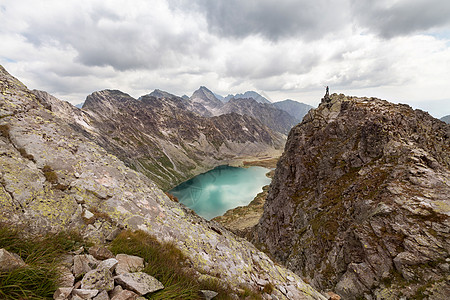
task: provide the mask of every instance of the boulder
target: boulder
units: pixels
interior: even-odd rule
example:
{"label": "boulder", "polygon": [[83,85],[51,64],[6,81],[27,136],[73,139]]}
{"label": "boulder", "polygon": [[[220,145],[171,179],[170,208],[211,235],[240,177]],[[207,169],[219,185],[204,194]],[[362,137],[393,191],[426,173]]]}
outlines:
{"label": "boulder", "polygon": [[93,298],[93,300],[110,300],[110,298],[107,291],[103,290],[105,291],[101,291],[98,295]]}
{"label": "boulder", "polygon": [[110,298],[115,298],[113,297],[119,294],[123,291],[123,289],[120,285],[116,285],[112,291],[110,292],[109,293]]}
{"label": "boulder", "polygon": [[144,267],[144,261],[141,257],[124,254],[117,254],[116,257],[118,264],[116,267],[116,274],[122,274],[126,273],[142,271]]}
{"label": "boulder", "polygon": [[98,269],[107,269],[111,271],[111,272],[115,272],[114,271],[119,261],[114,258],[110,258],[100,262],[97,268]]}
{"label": "boulder", "polygon": [[70,267],[64,266],[66,265],[62,265],[58,267],[59,277],[60,281],[59,282],[59,286],[62,287],[73,287],[75,282],[75,277],[69,268]]}
{"label": "boulder", "polygon": [[68,299],[71,293],[72,293],[73,287],[61,287],[56,290],[53,296],[53,299],[56,300],[63,300]]}
{"label": "boulder", "polygon": [[81,289],[95,289],[101,291],[110,291],[114,289],[114,280],[111,271],[107,268],[98,269],[92,270],[85,274],[81,282]]}
{"label": "boulder", "polygon": [[201,298],[202,299],[206,300],[210,300],[217,296],[218,294],[217,292],[209,290],[200,290],[199,295]]}
{"label": "boulder", "polygon": [[96,296],[99,292],[98,290],[92,289],[73,289],[72,294],[81,298],[82,299],[90,299]]}
{"label": "boulder", "polygon": [[121,274],[115,277],[114,278],[115,282],[120,285],[125,289],[131,290],[135,292],[141,296],[151,292],[157,291],[164,288],[161,282],[156,279],[148,274],[141,272],[134,273],[129,273]]}
{"label": "boulder", "polygon": [[98,265],[98,261],[91,255],[75,255],[74,258],[73,273],[75,277],[78,277],[85,274],[93,269]]}
{"label": "boulder", "polygon": [[112,296],[111,300],[135,300],[140,296],[135,293],[131,291],[127,290],[122,290],[122,291],[118,293],[113,297]]}
{"label": "boulder", "polygon": [[11,271],[15,269],[19,268],[25,265],[25,262],[17,255],[15,255],[2,248],[1,250],[0,248],[0,271]]}
{"label": "boulder", "polygon": [[99,260],[104,260],[115,257],[114,256],[113,253],[105,247],[103,246],[92,246],[94,247],[90,247],[88,252],[95,258]]}

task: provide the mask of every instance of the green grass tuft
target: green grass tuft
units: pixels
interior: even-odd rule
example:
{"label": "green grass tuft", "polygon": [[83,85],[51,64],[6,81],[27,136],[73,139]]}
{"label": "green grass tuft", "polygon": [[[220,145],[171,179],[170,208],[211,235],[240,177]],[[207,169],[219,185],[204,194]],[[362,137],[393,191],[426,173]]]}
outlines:
{"label": "green grass tuft", "polygon": [[80,247],[83,243],[82,239],[79,235],[72,233],[61,233],[32,239],[23,237],[18,229],[12,229],[4,224],[0,224],[0,248],[5,248],[7,251],[18,254],[25,262],[25,266],[9,272],[0,272],[0,299],[52,299],[53,294],[57,287],[58,283],[58,272],[57,267],[61,259],[62,254]]}
{"label": "green grass tuft", "polygon": [[10,129],[10,126],[7,124],[3,124],[5,125],[0,125],[0,135],[6,137],[8,140],[10,137],[9,133]]}
{"label": "green grass tuft", "polygon": [[[207,282],[199,282],[195,276],[184,268],[187,259],[173,244],[167,243],[160,243],[153,237],[142,231],[124,231],[111,243],[110,250],[115,254],[123,253],[142,257],[148,264],[144,271],[157,279],[164,285],[164,289],[151,294],[146,297],[150,299],[200,299],[199,294],[199,290],[212,290],[220,293],[213,299],[232,299],[228,290],[215,281]],[[253,299],[260,299],[257,294],[249,290],[249,296]]]}
{"label": "green grass tuft", "polygon": [[58,181],[58,177],[56,173],[49,165],[45,165],[42,169],[42,170],[47,181],[53,184],[56,184]]}

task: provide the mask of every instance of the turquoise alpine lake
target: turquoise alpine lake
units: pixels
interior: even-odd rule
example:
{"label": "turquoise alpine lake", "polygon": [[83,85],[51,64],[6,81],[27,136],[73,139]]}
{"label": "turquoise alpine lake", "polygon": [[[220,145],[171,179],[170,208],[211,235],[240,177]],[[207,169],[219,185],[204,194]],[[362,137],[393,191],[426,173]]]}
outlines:
{"label": "turquoise alpine lake", "polygon": [[193,210],[199,215],[209,220],[217,216],[223,215],[227,210],[240,206],[248,205],[258,193],[262,191],[262,187],[270,183],[271,179],[266,176],[270,169],[255,166],[244,168],[225,166],[219,166],[212,170],[197,176],[181,184],[169,191],[170,193],[178,198],[180,202]]}

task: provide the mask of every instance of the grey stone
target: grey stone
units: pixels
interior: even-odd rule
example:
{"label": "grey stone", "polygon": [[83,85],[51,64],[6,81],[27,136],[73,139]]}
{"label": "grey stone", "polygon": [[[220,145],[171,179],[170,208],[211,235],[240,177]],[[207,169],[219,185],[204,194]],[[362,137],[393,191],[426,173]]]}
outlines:
{"label": "grey stone", "polygon": [[120,292],[110,299],[113,300],[136,300],[139,296],[139,295],[131,291],[127,290],[124,290]]}
{"label": "grey stone", "polygon": [[200,296],[203,298],[201,299],[210,300],[217,296],[218,294],[217,292],[209,290],[200,290]]}
{"label": "grey stone", "polygon": [[93,269],[98,265],[98,261],[91,255],[75,255],[74,257],[73,274],[77,277],[85,274]]}
{"label": "grey stone", "polygon": [[144,261],[141,257],[124,254],[117,254],[116,257],[118,264],[116,267],[116,274],[122,274],[126,273],[142,271],[144,267]]}
{"label": "grey stone", "polygon": [[72,294],[78,296],[83,299],[90,299],[96,296],[99,292],[98,290],[92,289],[73,289]]}
{"label": "grey stone", "polygon": [[59,279],[60,279],[59,284],[60,287],[74,287],[75,277],[68,267],[64,265],[62,265],[58,267],[58,271],[60,276]]}
{"label": "grey stone", "polygon": [[110,241],[114,240],[121,231],[119,228],[117,228],[115,229],[109,233],[106,237],[106,241]]}
{"label": "grey stone", "polygon": [[57,289],[54,294],[53,297],[54,300],[64,300],[68,299],[71,293],[72,293],[73,287],[61,287]]}
{"label": "grey stone", "polygon": [[101,291],[110,291],[114,289],[114,280],[111,271],[107,268],[98,269],[92,270],[85,274],[81,282],[81,289],[95,289]]}
{"label": "grey stone", "polygon": [[118,262],[115,258],[111,258],[100,262],[98,266],[97,265],[97,269],[107,269],[111,271],[111,272],[115,272],[114,271],[118,263]]}
{"label": "grey stone", "polygon": [[105,291],[101,291],[98,295],[93,298],[93,300],[110,300],[110,298],[107,291],[103,290]]}
{"label": "grey stone", "polygon": [[11,271],[15,269],[19,268],[25,265],[25,263],[18,255],[14,255],[6,250],[2,248],[1,250],[0,248],[0,271]]}
{"label": "grey stone", "polygon": [[134,273],[129,273],[121,274],[115,277],[114,278],[115,282],[120,285],[125,289],[131,290],[135,292],[141,296],[151,292],[157,291],[164,288],[161,282],[149,275],[145,273],[141,272]]}
{"label": "grey stone", "polygon": [[104,260],[109,259],[114,257],[113,253],[108,249],[104,246],[92,246],[94,247],[90,247],[88,252],[95,258],[99,260]]}
{"label": "grey stone", "polygon": [[123,289],[120,285],[116,285],[112,291],[110,293],[109,291],[110,298],[112,298],[117,295],[121,293],[123,290]]}

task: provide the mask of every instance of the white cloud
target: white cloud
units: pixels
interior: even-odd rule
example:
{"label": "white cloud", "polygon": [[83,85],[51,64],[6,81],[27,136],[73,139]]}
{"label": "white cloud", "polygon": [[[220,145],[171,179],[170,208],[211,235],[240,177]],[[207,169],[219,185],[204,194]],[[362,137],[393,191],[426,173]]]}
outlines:
{"label": "white cloud", "polygon": [[91,92],[107,88],[118,89],[137,97],[157,88],[179,95],[190,94],[202,84],[221,94],[238,93],[250,90],[265,92],[274,100],[290,98],[316,105],[324,93],[324,86],[329,85],[332,92],[381,97],[388,100],[404,102],[429,110],[437,116],[450,113],[450,105],[437,109],[448,98],[446,89],[450,78],[450,26],[447,18],[443,18],[449,8],[447,1],[433,0],[428,8],[423,1],[415,0],[408,6],[405,0],[373,2],[344,0],[336,1],[234,1],[138,0],[126,4],[122,1],[22,1],[0,2],[0,41],[0,63],[31,88],[43,89],[73,103],[81,102]]}

